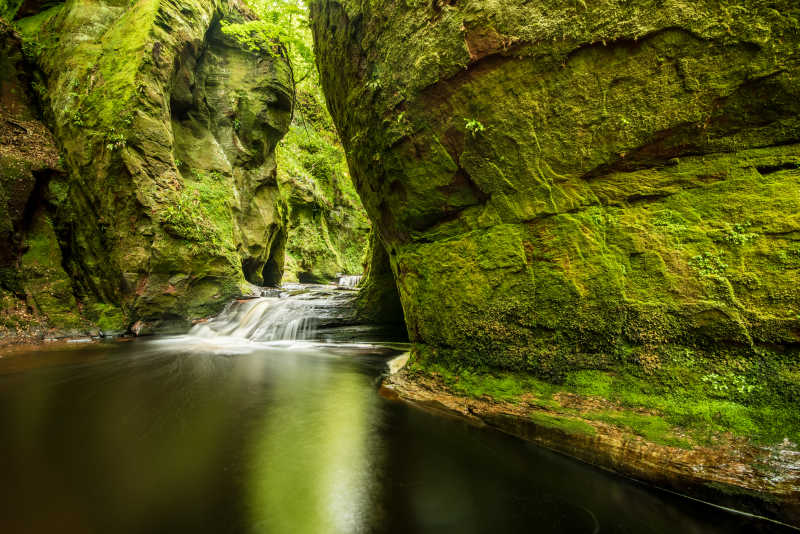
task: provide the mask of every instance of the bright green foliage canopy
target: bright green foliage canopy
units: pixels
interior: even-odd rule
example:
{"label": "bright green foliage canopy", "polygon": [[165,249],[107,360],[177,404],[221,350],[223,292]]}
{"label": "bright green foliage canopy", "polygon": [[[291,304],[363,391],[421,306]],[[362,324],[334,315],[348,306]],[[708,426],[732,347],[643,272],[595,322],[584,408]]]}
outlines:
{"label": "bright green foliage canopy", "polygon": [[317,76],[314,60],[311,31],[309,26],[307,6],[300,0],[249,0],[247,3],[258,19],[240,23],[223,24],[223,31],[254,51],[263,50],[278,54],[283,49],[288,51],[289,58],[295,70],[295,82],[299,83],[309,78],[316,82]]}

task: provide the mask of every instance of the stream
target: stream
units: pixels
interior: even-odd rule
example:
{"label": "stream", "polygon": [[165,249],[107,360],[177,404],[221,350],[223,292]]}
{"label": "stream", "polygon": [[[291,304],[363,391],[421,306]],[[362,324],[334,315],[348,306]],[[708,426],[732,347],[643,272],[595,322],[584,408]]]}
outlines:
{"label": "stream", "polygon": [[220,317],[194,327],[188,335],[90,344],[63,344],[16,350],[0,358],[0,533],[356,533],[365,532],[430,533],[727,533],[783,532],[779,527],[644,486],[495,431],[387,400],[378,395],[379,382],[389,360],[404,352],[403,340],[387,329],[354,325],[350,303],[355,292],[324,287],[290,286],[255,299],[233,302]]}

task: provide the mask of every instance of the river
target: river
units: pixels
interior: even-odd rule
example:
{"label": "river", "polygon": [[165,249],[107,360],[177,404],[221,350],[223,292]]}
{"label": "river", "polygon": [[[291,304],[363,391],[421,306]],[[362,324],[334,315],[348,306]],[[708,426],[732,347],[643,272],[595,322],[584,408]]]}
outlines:
{"label": "river", "polygon": [[500,433],[384,399],[378,393],[379,378],[404,347],[386,331],[348,327],[347,292],[297,287],[259,299],[234,303],[220,319],[195,327],[189,335],[104,343],[57,345],[16,351],[0,358],[0,533],[357,533],[364,532],[543,533],[724,533],[781,532],[778,527],[641,485]]}

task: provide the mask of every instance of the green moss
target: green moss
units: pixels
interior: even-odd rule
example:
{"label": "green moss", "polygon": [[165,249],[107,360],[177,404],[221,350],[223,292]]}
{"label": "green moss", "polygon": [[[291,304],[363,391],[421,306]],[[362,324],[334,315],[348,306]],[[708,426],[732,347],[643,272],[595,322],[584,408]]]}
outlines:
{"label": "green moss", "polygon": [[569,434],[581,434],[592,435],[596,434],[596,429],[592,426],[584,421],[568,417],[552,416],[547,414],[535,413],[530,418],[537,424],[545,427],[559,430]]}
{"label": "green moss", "polygon": [[[453,369],[531,376],[563,387],[581,371],[602,373],[597,384],[574,383],[571,387],[658,412],[668,424],[692,427],[698,439],[728,431],[766,441],[797,437],[796,387],[781,377],[797,368],[800,297],[800,264],[794,260],[800,229],[796,206],[800,136],[800,86],[791,69],[798,61],[800,5],[787,0],[769,6],[755,2],[664,3],[658,6],[608,1],[577,5],[554,1],[460,2],[454,7],[424,3],[315,1],[311,3],[319,67],[333,119],[343,139],[357,187],[391,261],[411,338],[426,361]],[[691,351],[694,362],[686,368],[685,351]]]}
{"label": "green moss", "polygon": [[452,369],[446,366],[433,364],[418,365],[415,360],[410,367],[411,372],[421,372],[433,374],[442,379],[447,386],[457,393],[476,398],[484,397],[516,403],[520,402],[523,395],[530,394],[544,401],[550,400],[553,394],[558,391],[558,387],[532,377],[507,373],[493,373],[489,371],[472,370],[467,368]]}
{"label": "green moss", "polygon": [[108,332],[125,332],[129,326],[125,315],[119,307],[115,305],[106,303],[93,303],[85,308],[85,314],[101,331]]}
{"label": "green moss", "polygon": [[36,37],[42,28],[50,19],[61,11],[62,5],[55,5],[43,11],[16,21],[15,24],[30,43],[29,48],[41,53],[45,45],[51,45],[51,40],[41,40]]}
{"label": "green moss", "polygon": [[[686,448],[693,444],[712,444],[726,435],[749,439],[758,444],[777,444],[786,439],[800,443],[800,418],[795,407],[795,393],[790,393],[782,398],[751,392],[744,396],[734,388],[719,391],[687,361],[676,362],[676,367],[659,373],[657,380],[640,378],[632,374],[603,371],[572,371],[561,384],[549,383],[528,374],[449,366],[427,361],[418,352],[408,368],[413,372],[438,376],[452,391],[466,396],[532,405],[569,416],[601,421],[616,425],[655,443]],[[598,399],[599,403],[589,403],[590,408],[578,411],[558,401],[558,394],[564,393],[577,395],[587,399]],[[772,391],[781,391],[776,383]],[[785,384],[793,378],[785,376]]]}
{"label": "green moss", "polygon": [[105,82],[98,90],[90,90],[86,105],[105,130],[109,131],[116,126],[124,129],[126,117],[132,114],[137,103],[140,74],[144,64],[151,56],[153,26],[160,6],[159,0],[139,0],[131,5],[101,38],[99,44],[102,51],[95,66],[103,77]]}
{"label": "green moss", "polygon": [[328,114],[320,100],[319,91],[309,87],[299,93],[295,119],[290,131],[278,147],[278,177],[283,197],[288,207],[289,226],[287,248],[287,274],[289,279],[324,282],[335,280],[339,274],[358,274],[362,272],[362,260],[366,251],[369,223],[350,177],[344,153]]}
{"label": "green moss", "polygon": [[600,413],[586,414],[587,418],[613,424],[642,437],[651,442],[663,445],[690,449],[691,445],[688,441],[675,435],[675,427],[659,416],[626,411],[608,411]]}
{"label": "green moss", "polygon": [[49,326],[61,329],[79,328],[84,325],[80,316],[71,281],[63,269],[60,247],[50,219],[46,214],[40,212],[35,215],[35,219],[24,243],[25,252],[20,259],[20,267],[22,283],[29,305]]}
{"label": "green moss", "polygon": [[203,253],[219,254],[228,257],[235,264],[237,259],[234,238],[234,226],[231,205],[233,184],[231,180],[216,172],[206,173],[199,171],[193,171],[190,178],[186,178],[183,186],[163,207],[163,223],[170,232],[177,237],[193,243],[201,244]]}
{"label": "green moss", "polygon": [[10,21],[13,20],[16,13],[22,3],[22,0],[0,0],[0,18]]}
{"label": "green moss", "polygon": [[180,10],[156,0],[144,0],[123,5],[102,0],[94,3],[69,2],[19,21],[29,54],[43,74],[39,82],[42,108],[62,148],[66,175],[53,180],[47,194],[66,272],[89,318],[112,330],[127,321],[194,318],[219,311],[226,301],[242,293],[246,275],[252,283],[263,283],[263,272],[272,256],[281,257],[285,218],[275,181],[274,147],[287,129],[292,105],[291,71],[283,58],[249,51],[221,33],[219,20],[243,20],[242,8],[224,0],[208,2],[183,1]]}

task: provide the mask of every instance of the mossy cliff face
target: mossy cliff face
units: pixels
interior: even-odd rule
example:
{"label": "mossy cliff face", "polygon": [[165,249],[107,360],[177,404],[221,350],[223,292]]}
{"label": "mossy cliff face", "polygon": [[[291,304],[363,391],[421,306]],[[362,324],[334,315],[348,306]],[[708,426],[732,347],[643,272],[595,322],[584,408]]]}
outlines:
{"label": "mossy cliff face", "polygon": [[360,319],[367,323],[404,325],[404,315],[389,257],[377,232],[372,231],[369,238],[368,256],[365,263],[364,274],[356,303]]}
{"label": "mossy cliff face", "polygon": [[286,274],[284,281],[324,282],[336,281],[341,274],[361,274],[370,225],[363,207],[350,178],[344,153],[318,87],[309,84],[299,90],[293,125],[279,145],[278,154],[280,187],[288,209],[288,238],[286,246]]}
{"label": "mossy cliff face", "polygon": [[320,72],[332,115],[342,137],[357,189],[386,246],[398,284],[411,337],[417,344],[417,362],[528,372],[556,383],[568,382],[576,372],[595,370],[635,380],[645,391],[683,394],[699,402],[714,398],[768,410],[749,428],[764,440],[800,440],[800,215],[796,209],[800,200],[800,6],[794,1],[660,1],[540,2],[463,0],[455,2],[318,0],[311,3]]}
{"label": "mossy cliff face", "polygon": [[72,330],[87,326],[79,317],[69,278],[62,267],[60,252],[49,213],[50,198],[45,186],[49,181],[64,176],[53,135],[41,121],[36,101],[30,94],[30,86],[36,82],[36,69],[24,58],[21,37],[0,19],[0,337],[5,338],[44,334],[47,324],[36,317],[50,318],[63,329]]}
{"label": "mossy cliff face", "polygon": [[271,282],[282,273],[285,212],[277,187],[274,149],[288,128],[292,105],[291,72],[279,49],[252,52],[223,34],[219,25],[226,20],[241,20],[249,15],[234,2],[163,2],[144,0],[135,3],[72,1],[15,20],[24,37],[26,50],[44,76],[35,86],[41,97],[43,112],[61,149],[65,173],[48,181],[46,188],[51,203],[50,217],[64,268],[72,284],[72,292],[88,319],[119,329],[141,320],[136,330],[154,322],[184,321],[215,312],[249,283]]}

